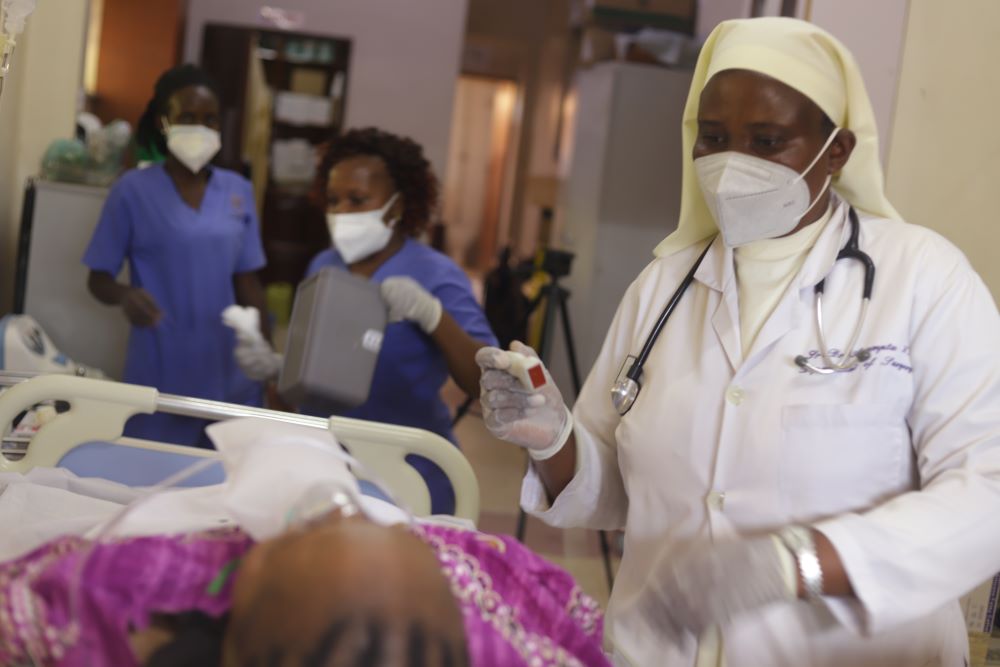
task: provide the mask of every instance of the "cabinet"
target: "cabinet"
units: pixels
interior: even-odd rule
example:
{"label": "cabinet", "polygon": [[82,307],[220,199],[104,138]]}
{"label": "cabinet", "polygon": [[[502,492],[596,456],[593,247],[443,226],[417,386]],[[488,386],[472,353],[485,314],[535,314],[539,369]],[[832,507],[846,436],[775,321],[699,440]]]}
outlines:
{"label": "cabinet", "polygon": [[261,210],[261,232],[268,265],[263,274],[264,283],[285,282],[296,284],[302,279],[310,259],[330,244],[314,172],[321,147],[342,131],[352,42],[342,38],[243,27],[208,24],[203,33],[202,65],[220,85],[224,145],[218,161],[221,166],[242,170],[253,180]]}
{"label": "cabinet", "polygon": [[[129,326],[120,308],[103,305],[90,294],[87,287],[89,270],[81,261],[96,228],[108,191],[103,188],[30,179],[25,191],[18,247],[13,313],[31,315],[49,336],[61,352],[74,361],[103,370],[111,379],[120,380],[123,376]],[[127,269],[123,269],[118,282],[128,283]]]}

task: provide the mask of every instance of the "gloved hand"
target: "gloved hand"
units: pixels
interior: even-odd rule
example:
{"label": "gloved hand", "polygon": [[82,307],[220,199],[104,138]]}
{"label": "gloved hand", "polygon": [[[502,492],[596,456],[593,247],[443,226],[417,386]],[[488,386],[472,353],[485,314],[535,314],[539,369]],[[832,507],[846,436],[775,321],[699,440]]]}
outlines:
{"label": "gloved hand", "polygon": [[436,330],[440,322],[443,310],[441,302],[413,279],[406,277],[389,277],[382,282],[380,288],[382,297],[388,306],[390,322],[398,322],[406,320],[414,322],[426,333],[431,334]]}
{"label": "gloved hand", "polygon": [[648,587],[642,594],[641,606],[651,625],[661,627],[679,644],[690,633],[697,637],[712,626],[725,624],[737,616],[774,603],[796,600],[797,571],[794,557],[776,536],[765,537],[704,545],[681,554],[672,553],[664,554],[653,569]]}
{"label": "gloved hand", "polygon": [[277,378],[283,365],[283,356],[275,352],[267,341],[262,338],[255,340],[245,340],[237,336],[237,344],[233,355],[241,369],[247,377],[254,381],[263,382]]}
{"label": "gloved hand", "polygon": [[[553,456],[562,448],[572,432],[572,417],[547,369],[543,368],[547,382],[537,390],[529,390],[514,376],[507,371],[511,366],[509,354],[497,348],[487,347],[477,351],[476,360],[483,372],[480,379],[481,393],[480,398],[485,425],[494,436],[525,448],[535,460],[544,460]],[[516,341],[510,345],[513,352],[538,358],[537,353],[528,346]]]}
{"label": "gloved hand", "polygon": [[145,290],[137,287],[131,287],[122,295],[121,306],[127,318],[132,325],[138,327],[153,327],[161,321],[163,315],[154,297]]}
{"label": "gloved hand", "polygon": [[259,330],[259,311],[254,308],[247,308],[234,305],[225,309],[222,314],[223,323],[234,330],[237,341],[234,356],[241,369],[248,378],[257,381],[267,381],[277,377],[283,364],[283,356],[275,352]]}

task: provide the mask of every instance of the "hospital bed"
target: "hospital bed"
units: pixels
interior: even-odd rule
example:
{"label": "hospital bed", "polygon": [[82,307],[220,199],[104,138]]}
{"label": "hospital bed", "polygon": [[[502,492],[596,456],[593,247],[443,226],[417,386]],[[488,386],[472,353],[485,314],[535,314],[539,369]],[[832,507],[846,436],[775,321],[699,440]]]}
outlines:
{"label": "hospital bed", "polygon": [[[218,457],[210,450],[126,438],[122,436],[125,423],[132,415],[157,412],[219,421],[246,416],[330,431],[344,448],[361,463],[365,470],[355,470],[364,490],[380,484],[418,517],[430,514],[430,494],[421,476],[405,459],[412,454],[430,459],[444,471],[455,490],[455,517],[477,522],[479,511],[479,491],[477,479],[467,460],[454,445],[438,435],[422,430],[338,417],[328,419],[159,393],[156,389],[83,377],[0,372],[0,419],[5,428],[0,457],[0,471],[25,473],[36,467],[62,467],[82,477],[99,477],[136,487],[150,486],[202,459]],[[70,407],[44,424],[30,439],[9,437],[10,428],[19,415],[39,404],[56,401],[66,402]],[[206,485],[224,481],[221,461],[186,480],[186,485]]]}

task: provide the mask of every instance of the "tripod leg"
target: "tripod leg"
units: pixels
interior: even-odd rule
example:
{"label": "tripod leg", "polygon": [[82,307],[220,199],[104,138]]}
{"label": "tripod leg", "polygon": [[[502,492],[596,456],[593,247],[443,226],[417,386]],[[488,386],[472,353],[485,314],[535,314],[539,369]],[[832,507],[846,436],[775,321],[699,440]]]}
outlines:
{"label": "tripod leg", "polygon": [[603,561],[604,568],[609,591],[613,588],[614,576],[611,560],[611,551],[607,532],[602,530],[598,532]]}
{"label": "tripod leg", "polygon": [[473,403],[473,399],[469,397],[459,406],[453,419],[452,423],[452,427],[456,426],[461,419],[467,414]]}
{"label": "tripod leg", "polygon": [[567,302],[569,294],[564,289],[560,288],[558,300],[561,314],[564,337],[564,341],[566,346],[575,395],[578,397],[580,393],[582,385],[579,373],[575,349],[574,340],[572,333]]}
{"label": "tripod leg", "polygon": [[[579,372],[574,342],[567,303],[568,302],[569,292],[560,287],[556,290],[562,322],[564,341],[566,347],[572,380],[574,386],[575,396],[579,396],[582,384]],[[606,579],[610,590],[613,588],[614,576],[611,559],[611,552],[607,533],[599,530],[599,539]]]}
{"label": "tripod leg", "polygon": [[526,520],[527,516],[525,511],[523,509],[519,509],[519,513],[515,535],[516,539],[523,544],[526,531]]}
{"label": "tripod leg", "polygon": [[545,309],[543,325],[538,353],[541,360],[546,364],[550,364],[552,342],[554,334],[553,329],[557,312],[562,302],[561,288],[554,284],[550,284],[544,288],[543,292],[545,300]]}

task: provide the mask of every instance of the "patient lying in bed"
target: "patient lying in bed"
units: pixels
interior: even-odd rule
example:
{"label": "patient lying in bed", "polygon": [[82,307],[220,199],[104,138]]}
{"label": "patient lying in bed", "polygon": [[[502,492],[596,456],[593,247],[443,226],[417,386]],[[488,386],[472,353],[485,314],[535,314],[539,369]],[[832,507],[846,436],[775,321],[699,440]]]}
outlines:
{"label": "patient lying in bed", "polygon": [[[324,473],[314,464],[269,472],[272,487],[299,487],[297,493],[273,492],[245,482],[263,471],[257,466],[246,466],[226,489],[205,490],[195,503],[187,491],[171,492],[135,508],[112,538],[97,542],[79,535],[62,536],[0,566],[0,664],[109,665],[454,665],[607,665],[600,649],[601,619],[596,604],[582,593],[567,574],[542,560],[513,540],[431,523],[400,521],[384,503],[340,492],[327,506],[304,497],[301,475],[314,476],[308,489],[341,476],[332,465]],[[162,513],[156,525],[191,523],[193,530],[156,532],[134,518],[148,517],[150,508]],[[181,516],[192,507],[200,507],[204,516]],[[100,521],[101,507],[85,508]],[[211,521],[226,528],[204,530]],[[85,520],[75,532],[86,532]]]}

